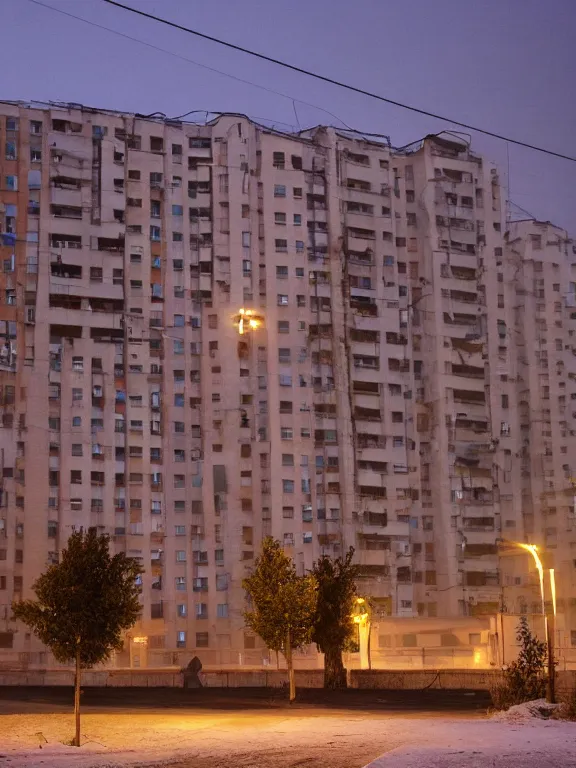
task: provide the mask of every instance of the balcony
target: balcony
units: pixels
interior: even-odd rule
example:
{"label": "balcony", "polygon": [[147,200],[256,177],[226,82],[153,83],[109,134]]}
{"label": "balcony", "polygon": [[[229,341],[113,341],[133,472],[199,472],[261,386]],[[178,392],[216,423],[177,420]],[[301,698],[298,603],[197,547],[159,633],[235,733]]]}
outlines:
{"label": "balcony", "polygon": [[480,406],[485,407],[486,401],[484,389],[478,391],[474,390],[454,389],[453,392],[454,403],[461,404],[467,406]]}
{"label": "balcony", "polygon": [[[67,280],[71,279],[78,280],[82,278],[82,266],[73,264],[65,263],[62,261],[61,257],[57,257],[56,261],[52,261],[50,264],[51,272],[51,276],[62,278],[63,280]],[[63,284],[67,286],[69,284],[65,283]]]}
{"label": "balcony", "polygon": [[94,241],[91,246],[93,250],[103,251],[111,253],[124,254],[125,246],[125,240],[123,234],[116,238],[109,238],[101,237],[93,238]]}
{"label": "balcony", "polygon": [[452,364],[451,369],[452,375],[458,377],[462,377],[485,380],[485,372],[483,367],[468,365],[456,364]]}
{"label": "balcony", "polygon": [[387,499],[387,488],[385,487],[373,485],[360,485],[358,488],[358,492],[361,497],[376,499]]}
{"label": "balcony", "polygon": [[457,547],[457,556],[459,559],[466,558],[473,558],[489,556],[493,557],[497,557],[498,553],[498,549],[496,543],[484,543],[478,544],[466,543],[463,548],[462,546]]}
{"label": "balcony", "polygon": [[351,296],[350,299],[350,308],[358,314],[363,316],[374,317],[378,317],[378,307],[376,302],[367,297]]}
{"label": "balcony", "polygon": [[374,421],[378,422],[382,421],[382,414],[380,409],[369,408],[365,407],[360,407],[356,406],[353,412],[353,416],[354,420],[359,421]]}

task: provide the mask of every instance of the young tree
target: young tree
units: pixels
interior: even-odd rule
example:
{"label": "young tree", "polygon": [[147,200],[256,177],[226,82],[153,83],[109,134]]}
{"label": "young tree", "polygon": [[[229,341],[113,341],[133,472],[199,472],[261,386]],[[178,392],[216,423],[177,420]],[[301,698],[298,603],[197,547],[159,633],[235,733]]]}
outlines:
{"label": "young tree", "polygon": [[91,667],[108,659],[113,651],[123,648],[122,631],[132,627],[140,613],[139,592],[137,577],[143,572],[140,563],[122,553],[111,555],[109,549],[109,536],[97,534],[96,529],[92,528],[86,532],[82,530],[72,533],[62,554],[60,563],[52,566],[36,580],[32,587],[37,599],[20,601],[12,605],[14,616],[29,626],[60,662],[75,661],[75,746],[80,746],[80,697],[81,669]]}
{"label": "young tree", "polygon": [[356,580],[358,572],[358,566],[352,563],[355,548],[351,547],[344,558],[340,557],[333,559],[326,555],[322,556],[313,566],[312,573],[318,583],[318,598],[312,638],[324,655],[324,687],[330,689],[347,688],[346,671],[343,664],[342,653],[355,634],[355,627],[353,615],[356,595]]}
{"label": "young tree", "polygon": [[298,576],[292,559],[285,554],[279,542],[268,536],[263,542],[260,556],[257,558],[253,574],[243,581],[243,586],[251,600],[251,609],[244,613],[247,626],[260,636],[269,649],[283,652],[288,668],[290,692],[290,701],[294,700],[296,694],[292,654],[293,650],[306,644],[310,641],[317,600],[315,579],[311,576]]}
{"label": "young tree", "polygon": [[547,651],[547,645],[532,635],[526,617],[522,615],[517,630],[516,638],[520,645],[520,650],[517,660],[510,663],[504,674],[504,680],[502,684],[494,688],[491,692],[495,707],[499,709],[507,709],[513,705],[545,697],[547,677],[546,673]]}

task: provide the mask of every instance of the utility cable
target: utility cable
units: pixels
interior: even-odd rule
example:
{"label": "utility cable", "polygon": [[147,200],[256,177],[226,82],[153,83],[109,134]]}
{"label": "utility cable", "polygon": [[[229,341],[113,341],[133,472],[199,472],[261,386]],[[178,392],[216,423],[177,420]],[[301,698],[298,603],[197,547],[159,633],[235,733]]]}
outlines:
{"label": "utility cable", "polygon": [[[324,108],[273,89],[239,77],[229,73],[201,63],[174,52],[111,28],[97,23],[37,0],[27,0],[34,4],[53,11],[124,38],[173,57],[244,84],[257,88],[289,100],[293,103],[295,101],[306,106],[322,111],[334,118],[344,126],[346,130],[365,135],[369,135],[351,128],[337,115]],[[204,110],[194,110],[183,115],[170,119],[177,121],[196,112],[216,115],[221,113]],[[266,120],[273,123],[282,122],[264,118],[253,118],[257,120]],[[155,112],[145,116],[151,118],[163,114]]]}
{"label": "utility cable", "polygon": [[535,145],[515,139],[435,113],[388,98],[359,87],[351,85],[327,76],[319,74],[264,54],[181,25],[163,18],[126,5],[115,0],[103,0],[103,2],[143,17],[229,48],[255,57],[268,62],[313,78],[409,111],[449,123],[513,144],[563,159],[576,162],[576,157],[566,155]]}

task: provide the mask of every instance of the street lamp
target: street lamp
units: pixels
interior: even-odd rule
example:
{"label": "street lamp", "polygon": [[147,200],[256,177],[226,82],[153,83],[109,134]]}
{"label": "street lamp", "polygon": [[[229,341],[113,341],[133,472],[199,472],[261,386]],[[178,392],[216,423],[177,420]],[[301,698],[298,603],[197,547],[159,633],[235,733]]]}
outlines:
{"label": "street lamp", "polygon": [[371,669],[370,646],[371,622],[371,616],[370,607],[366,599],[362,597],[356,597],[352,614],[353,621],[358,627],[358,631],[360,662],[360,669]]}
{"label": "street lamp", "polygon": [[552,704],[555,699],[555,673],[554,650],[553,639],[554,641],[554,624],[556,616],[556,594],[555,571],[553,568],[548,569],[553,612],[551,622],[549,619],[546,609],[545,600],[544,567],[541,559],[538,553],[538,549],[537,545],[511,541],[502,538],[500,542],[523,549],[531,554],[533,558],[538,572],[540,589],[542,614],[544,618],[545,633],[547,645],[548,657],[548,699]]}
{"label": "street lamp", "polygon": [[237,314],[235,315],[233,320],[234,324],[237,328],[239,335],[243,335],[248,332],[256,330],[262,326],[264,321],[264,317],[253,310],[249,309],[240,308]]}

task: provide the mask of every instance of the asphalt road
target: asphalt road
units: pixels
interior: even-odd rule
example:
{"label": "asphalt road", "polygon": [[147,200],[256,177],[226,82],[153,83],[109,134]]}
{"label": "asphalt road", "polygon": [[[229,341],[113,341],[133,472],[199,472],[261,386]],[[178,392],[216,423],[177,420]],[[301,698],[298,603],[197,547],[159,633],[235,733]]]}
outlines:
{"label": "asphalt road", "polygon": [[[465,717],[484,716],[491,702],[489,694],[481,691],[473,692],[432,689],[421,691],[350,690],[337,692],[309,689],[300,689],[295,704],[289,705],[286,691],[278,689],[212,689],[190,690],[163,688],[84,688],[81,699],[83,713],[151,714],[155,712],[189,714],[196,712],[246,712],[287,710],[297,711],[300,716],[318,716],[329,717],[331,713],[341,716],[343,711],[369,713],[381,717]],[[20,687],[0,687],[0,714],[33,714],[69,712],[73,702],[73,690],[68,687]]]}

